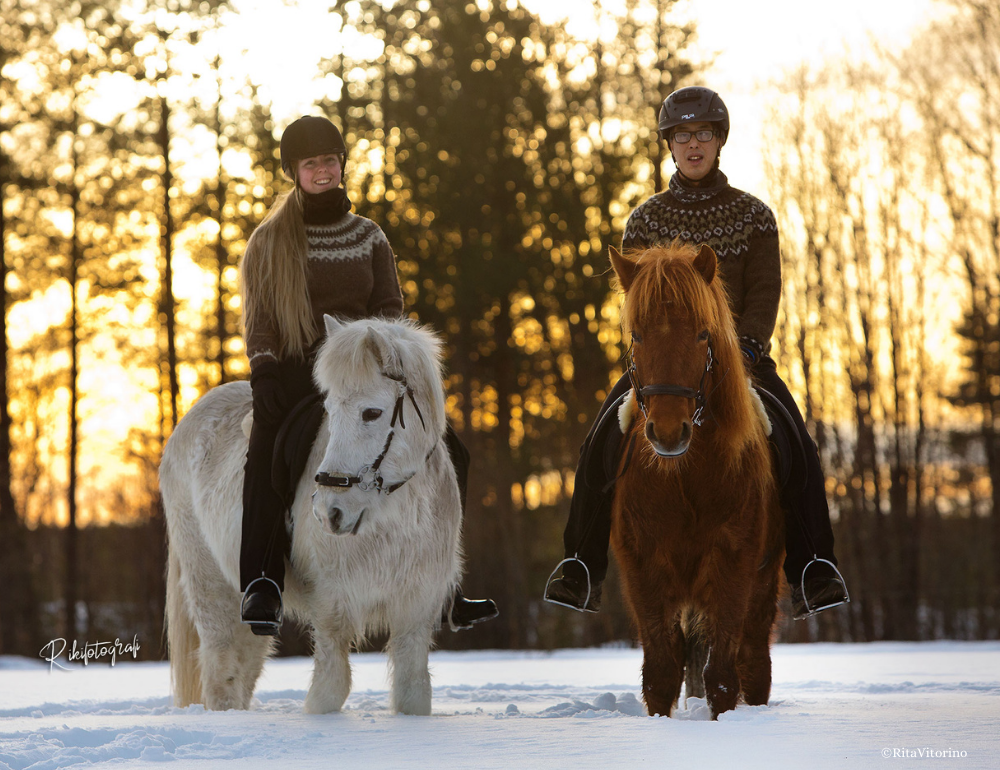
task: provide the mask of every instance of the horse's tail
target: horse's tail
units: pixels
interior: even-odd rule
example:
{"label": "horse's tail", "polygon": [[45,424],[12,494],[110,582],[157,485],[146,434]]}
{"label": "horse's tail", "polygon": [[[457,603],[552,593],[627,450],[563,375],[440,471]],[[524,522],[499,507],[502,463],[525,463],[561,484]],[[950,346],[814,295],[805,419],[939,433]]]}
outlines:
{"label": "horse's tail", "polygon": [[176,553],[170,548],[168,558],[166,603],[168,648],[171,667],[171,679],[174,707],[184,707],[202,701],[202,690],[199,659],[199,636],[188,609],[180,581],[181,565]]}

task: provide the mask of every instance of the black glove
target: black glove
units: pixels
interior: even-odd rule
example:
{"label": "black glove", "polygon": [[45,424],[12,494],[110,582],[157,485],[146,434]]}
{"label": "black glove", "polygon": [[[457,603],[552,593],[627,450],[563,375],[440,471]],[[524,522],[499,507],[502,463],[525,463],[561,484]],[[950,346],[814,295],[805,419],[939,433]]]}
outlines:
{"label": "black glove", "polygon": [[276,425],[284,417],[287,406],[287,397],[279,376],[278,362],[265,362],[257,367],[252,373],[250,379],[252,395],[254,419],[260,420],[263,424]]}

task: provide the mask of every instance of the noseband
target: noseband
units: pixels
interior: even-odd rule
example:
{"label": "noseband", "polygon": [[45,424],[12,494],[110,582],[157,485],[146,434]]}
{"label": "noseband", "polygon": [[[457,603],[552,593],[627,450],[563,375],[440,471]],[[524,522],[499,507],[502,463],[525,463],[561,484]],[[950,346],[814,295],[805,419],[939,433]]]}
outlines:
{"label": "noseband", "polygon": [[[349,488],[355,486],[364,491],[371,490],[388,495],[400,488],[415,475],[415,472],[403,480],[386,485],[379,469],[390,448],[395,432],[395,427],[398,420],[401,429],[405,429],[404,411],[405,399],[409,398],[425,430],[426,426],[412,389],[408,384],[404,376],[395,376],[382,372],[384,376],[398,383],[399,389],[390,424],[390,429],[381,452],[373,462],[364,466],[355,474],[321,472],[316,474],[315,481],[320,486],[336,488]],[[431,450],[432,454],[437,445]]]}
{"label": "noseband", "polygon": [[650,396],[657,395],[671,395],[695,400],[696,408],[691,422],[696,426],[703,425],[707,398],[705,390],[707,377],[712,373],[714,365],[714,358],[710,335],[708,341],[706,363],[697,390],[687,387],[669,384],[658,384],[643,386],[638,376],[631,343],[626,353],[627,361],[627,371],[637,402],[644,417],[648,417],[645,399]]}

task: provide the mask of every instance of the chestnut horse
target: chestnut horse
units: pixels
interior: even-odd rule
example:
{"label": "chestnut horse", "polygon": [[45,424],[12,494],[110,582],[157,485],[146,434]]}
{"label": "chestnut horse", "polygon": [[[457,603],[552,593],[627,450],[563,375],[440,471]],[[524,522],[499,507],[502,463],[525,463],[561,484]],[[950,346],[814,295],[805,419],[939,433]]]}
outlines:
{"label": "chestnut horse", "polygon": [[[643,648],[642,688],[649,714],[669,715],[677,702],[687,658],[689,669],[699,647],[708,655],[698,693],[701,670],[688,670],[688,695],[705,693],[714,718],[735,707],[740,696],[749,705],[767,704],[771,687],[770,634],[776,614],[780,572],[784,556],[784,524],[763,420],[755,405],[714,251],[676,243],[671,246],[630,253],[626,258],[612,248],[611,261],[625,295],[622,316],[623,333],[631,336],[629,371],[633,388],[621,410],[626,445],[613,500],[612,545],[620,568],[625,598]],[[624,427],[631,402],[640,406],[629,428]]]}

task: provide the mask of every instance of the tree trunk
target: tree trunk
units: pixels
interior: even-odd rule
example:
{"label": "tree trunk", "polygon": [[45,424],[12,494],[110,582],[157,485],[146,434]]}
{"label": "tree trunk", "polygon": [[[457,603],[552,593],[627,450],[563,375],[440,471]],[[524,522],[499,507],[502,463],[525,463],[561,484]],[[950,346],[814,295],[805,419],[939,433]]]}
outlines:
{"label": "tree trunk", "polygon": [[24,525],[18,514],[11,487],[11,439],[9,405],[8,362],[9,348],[6,327],[8,298],[6,290],[7,266],[4,244],[6,235],[3,209],[5,187],[0,183],[0,286],[3,290],[0,296],[0,587],[0,654],[35,655],[39,634],[37,604],[32,565],[32,554],[27,551]]}
{"label": "tree trunk", "polygon": [[161,322],[166,339],[166,374],[168,379],[170,404],[169,417],[169,433],[173,430],[179,420],[178,411],[178,401],[179,389],[177,367],[176,336],[176,305],[172,287],[172,242],[174,231],[174,225],[171,208],[170,193],[172,186],[172,176],[169,149],[169,125],[170,109],[166,97],[162,96],[160,100],[161,111],[158,137],[164,165],[163,178],[163,219],[161,248],[163,259],[163,271],[161,279],[161,292],[159,305]]}

